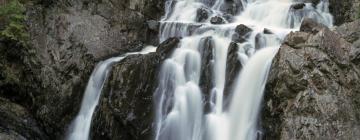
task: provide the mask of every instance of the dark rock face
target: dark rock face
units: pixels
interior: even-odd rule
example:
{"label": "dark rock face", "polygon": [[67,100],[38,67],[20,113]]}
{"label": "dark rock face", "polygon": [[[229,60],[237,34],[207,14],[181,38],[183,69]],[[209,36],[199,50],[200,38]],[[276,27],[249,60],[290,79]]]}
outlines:
{"label": "dark rock face", "polygon": [[209,15],[210,11],[204,8],[201,8],[197,10],[197,14],[196,21],[199,22],[203,22],[209,18]]}
{"label": "dark rock face", "polygon": [[303,3],[297,3],[292,5],[291,4],[291,8],[296,10],[304,8],[306,5]]}
{"label": "dark rock face", "polygon": [[201,55],[201,69],[200,84],[199,84],[201,88],[203,93],[206,95],[210,95],[211,91],[211,90],[214,86],[213,80],[212,80],[214,75],[213,66],[214,65],[212,61],[212,59],[213,61],[215,56],[214,51],[215,48],[214,43],[212,39],[212,37],[206,37],[201,39],[201,44],[199,47],[199,51]]}
{"label": "dark rock face", "polygon": [[36,121],[28,111],[27,109],[4,98],[0,98],[0,139],[7,140],[20,140],[31,139],[44,140],[49,138],[44,134],[42,129],[39,126]]}
{"label": "dark rock face", "polygon": [[232,39],[234,42],[241,43],[245,42],[248,37],[252,31],[253,30],[245,25],[241,24],[239,25],[235,28],[235,32],[232,37]]}
{"label": "dark rock face", "polygon": [[224,2],[222,6],[221,4],[220,10],[225,13],[232,15],[236,15],[238,13],[243,10],[243,6],[241,2],[242,1],[234,0],[224,0]]}
{"label": "dark rock face", "polygon": [[294,0],[295,2],[302,3],[311,3],[314,5],[312,6],[316,6],[321,0]]}
{"label": "dark rock face", "polygon": [[152,124],[153,120],[153,95],[157,86],[158,72],[162,63],[172,52],[177,45],[179,40],[175,38],[171,38],[160,45],[156,53],[152,53],[145,55],[138,55],[130,56],[118,64],[115,65],[104,89],[102,97],[98,108],[94,115],[92,130],[92,139],[97,140],[115,140],[119,139],[136,140],[149,140],[153,138]]}
{"label": "dark rock face", "polygon": [[341,0],[343,1],[335,0],[329,0],[330,4],[329,6],[330,14],[331,12],[334,17],[335,23],[335,25],[339,25],[344,23],[346,22],[350,22],[358,18],[359,18],[359,13],[360,1],[358,0]]}
{"label": "dark rock face", "polygon": [[224,24],[225,22],[225,21],[222,17],[218,16],[214,16],[216,17],[212,17],[210,20],[210,23],[213,24]]}
{"label": "dark rock face", "polygon": [[268,139],[352,139],[359,137],[360,125],[360,108],[359,104],[360,96],[360,88],[359,65],[353,61],[357,58],[352,56],[356,47],[344,39],[339,35],[331,31],[327,28],[320,28],[317,26],[310,26],[310,28],[317,29],[317,33],[310,30],[302,30],[305,32],[298,32],[290,33],[285,40],[273,62],[272,69],[269,76],[269,83],[266,88],[262,127],[263,126],[265,130],[265,138]]}
{"label": "dark rock face", "polygon": [[239,54],[238,56],[239,46],[235,42],[231,42],[228,51],[227,59],[226,74],[226,84],[224,85],[227,85],[224,90],[224,93],[226,96],[230,94],[232,89],[230,88],[234,86],[232,85],[235,84],[236,78],[241,70],[242,69],[242,65],[240,61],[239,60]]}
{"label": "dark rock face", "polygon": [[273,34],[273,32],[269,29],[265,28],[263,31],[264,34]]}
{"label": "dark rock face", "polygon": [[326,28],[326,26],[316,22],[313,20],[309,18],[304,18],[302,22],[300,27],[300,31],[305,32],[311,33],[314,34],[318,33],[319,31],[325,28]]}

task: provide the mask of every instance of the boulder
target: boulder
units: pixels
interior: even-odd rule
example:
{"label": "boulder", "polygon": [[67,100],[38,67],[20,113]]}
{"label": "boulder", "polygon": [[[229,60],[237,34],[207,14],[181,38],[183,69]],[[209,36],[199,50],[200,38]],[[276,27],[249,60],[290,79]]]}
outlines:
{"label": "boulder", "polygon": [[218,16],[214,16],[216,17],[212,17],[210,20],[210,23],[213,24],[224,24],[225,22],[225,21],[222,17]]}
{"label": "boulder", "polygon": [[196,21],[198,22],[202,22],[206,21],[209,17],[209,15],[210,11],[207,9],[203,8],[199,8],[197,11]]}
{"label": "boulder", "polygon": [[116,139],[141,140],[149,139],[153,138],[153,116],[154,118],[153,96],[158,84],[158,74],[162,63],[172,52],[179,42],[179,39],[175,38],[170,38],[159,46],[156,52],[144,55],[137,55],[129,56],[119,63],[114,65],[111,73],[104,87],[99,105],[94,114],[91,131],[91,139],[95,140],[99,139],[118,140]]}
{"label": "boulder", "polygon": [[241,1],[235,0],[224,0],[224,2],[220,7],[220,11],[224,12],[224,13],[232,15],[236,15],[241,11],[243,11],[243,3],[242,5]]}
{"label": "boulder", "polygon": [[295,10],[302,9],[306,6],[305,3],[296,3],[292,5],[291,6],[290,8]]}
{"label": "boulder", "polygon": [[286,38],[278,53],[274,59],[266,88],[265,96],[262,114],[262,126],[264,127],[265,139],[277,139],[281,140],[294,139],[353,139],[359,137],[360,125],[360,108],[359,104],[360,96],[360,86],[359,65],[353,62],[350,54],[355,47],[339,35],[331,31],[327,28],[321,28],[317,26],[305,29],[306,32],[298,32],[290,33]]}
{"label": "boulder", "polygon": [[233,41],[238,43],[242,43],[246,41],[250,34],[253,30],[245,25],[243,24],[238,25],[235,29],[235,32],[232,37],[232,39]]}
{"label": "boulder", "polygon": [[310,33],[316,34],[318,32],[322,29],[327,28],[326,26],[322,24],[317,22],[310,18],[304,18],[302,22],[300,27],[300,31]]}
{"label": "boulder", "polygon": [[211,94],[211,91],[214,86],[213,79],[214,75],[213,66],[214,66],[213,62],[215,55],[214,49],[215,45],[213,39],[212,41],[212,37],[205,37],[201,39],[199,46],[199,51],[201,55],[201,70],[200,81],[199,86],[200,86],[203,93],[208,96],[209,95]]}

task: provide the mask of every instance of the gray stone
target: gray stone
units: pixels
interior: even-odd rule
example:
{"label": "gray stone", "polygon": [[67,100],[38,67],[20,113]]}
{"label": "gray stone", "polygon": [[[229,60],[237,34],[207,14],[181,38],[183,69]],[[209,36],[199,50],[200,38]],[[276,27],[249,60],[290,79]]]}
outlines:
{"label": "gray stone", "polygon": [[359,65],[352,62],[350,55],[354,47],[339,35],[331,31],[327,28],[319,28],[315,26],[317,32],[300,32],[290,33],[285,40],[274,60],[272,66],[269,76],[268,84],[266,87],[264,108],[262,114],[262,123],[265,133],[265,139],[278,139],[282,140],[293,139],[341,139],[345,140],[358,138],[360,129],[360,108],[359,104],[360,96],[360,88]]}

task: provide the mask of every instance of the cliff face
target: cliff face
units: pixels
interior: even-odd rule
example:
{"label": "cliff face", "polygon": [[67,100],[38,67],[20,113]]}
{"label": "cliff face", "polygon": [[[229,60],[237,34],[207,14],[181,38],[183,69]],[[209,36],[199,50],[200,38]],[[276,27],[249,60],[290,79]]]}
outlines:
{"label": "cliff face", "polygon": [[263,115],[263,124],[265,131],[265,138],[270,139],[355,139],[359,138],[360,124],[360,108],[359,104],[360,96],[359,58],[360,52],[358,43],[359,39],[359,21],[357,21],[340,26],[333,31],[310,20],[305,20],[299,32],[290,33],[281,47],[272,65],[265,99]]}
{"label": "cliff face", "polygon": [[[44,135],[39,135],[35,136],[23,134],[22,128],[17,127],[10,123],[0,123],[1,133],[5,135],[17,134],[26,139],[61,139],[74,116],[78,112],[84,90],[88,79],[96,63],[99,61],[109,57],[127,52],[140,50],[146,44],[158,45],[157,32],[149,29],[146,20],[159,20],[161,15],[163,15],[163,0],[123,0],[119,1],[105,0],[100,1],[96,0],[69,0],[55,1],[39,0],[29,2],[27,13],[28,17],[27,21],[30,37],[29,49],[22,48],[18,43],[1,39],[0,47],[2,60],[0,66],[1,70],[0,89],[1,97],[11,99],[4,103],[9,104],[17,104],[29,113],[28,117],[37,121],[37,126],[30,124],[25,124],[29,127],[38,127]],[[0,110],[5,113],[13,111],[8,108],[1,108]],[[2,120],[11,120],[11,119],[0,116]],[[13,115],[9,117],[17,117]]]}

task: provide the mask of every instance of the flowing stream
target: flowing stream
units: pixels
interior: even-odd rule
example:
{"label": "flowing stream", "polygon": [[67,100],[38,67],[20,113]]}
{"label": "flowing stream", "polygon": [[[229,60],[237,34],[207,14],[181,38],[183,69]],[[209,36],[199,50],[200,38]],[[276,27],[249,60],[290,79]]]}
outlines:
{"label": "flowing stream", "polygon": [[[261,139],[262,134],[258,126],[258,116],[269,69],[272,61],[284,38],[289,32],[299,30],[303,18],[308,17],[327,26],[332,26],[332,17],[328,10],[328,0],[322,0],[316,5],[309,3],[300,3],[301,0],[186,0],[167,0],[166,5],[166,12],[161,21],[159,38],[162,41],[170,37],[182,37],[180,45],[164,63],[160,72],[159,85],[155,93],[156,121],[155,140],[250,140]],[[237,75],[234,85],[226,85],[226,71],[227,63],[228,50],[236,32],[236,26],[242,24],[253,30],[239,37],[244,39],[235,43],[239,46],[238,59],[242,66],[241,72]],[[211,50],[207,50],[211,57],[210,67],[203,66],[203,56],[208,55],[202,51],[208,44],[205,40],[210,40]],[[204,81],[209,84],[210,90],[203,90],[203,68],[211,69],[210,81]],[[225,92],[225,88],[230,86],[230,90]],[[272,33],[265,33],[264,30],[270,30]]]}
{"label": "flowing stream", "polygon": [[[284,38],[289,32],[298,30],[304,17],[310,18],[327,26],[332,26],[332,17],[328,10],[328,0],[322,0],[316,5],[309,3],[298,3],[302,0],[167,0],[165,8],[166,12],[161,21],[160,28],[159,40],[163,41],[170,37],[182,37],[179,46],[162,65],[161,71],[159,71],[159,84],[154,94],[154,103],[156,108],[155,129],[155,140],[250,140],[261,139],[262,134],[258,126],[258,116],[269,69],[272,61]],[[88,140],[93,113],[99,101],[104,84],[113,63],[121,61],[127,56],[135,54],[144,54],[155,51],[154,47],[146,48],[142,52],[128,53],[119,57],[114,57],[99,63],[93,72],[88,83],[82,102],[80,111],[70,127],[66,139],[71,140]],[[228,53],[230,44],[238,45],[237,60],[243,66],[236,75],[234,84],[228,85],[226,75],[228,64]],[[241,24],[243,28],[236,29]]]}
{"label": "flowing stream", "polygon": [[111,69],[112,64],[113,64],[122,60],[128,56],[130,55],[139,54],[146,54],[151,52],[155,52],[155,47],[146,47],[140,52],[136,52],[128,53],[118,57],[114,57],[101,62],[96,66],[90,78],[86,88],[81,106],[80,111],[73,122],[72,123],[68,131],[67,140],[88,140],[89,138],[91,123],[93,114],[97,105],[98,105],[99,99],[105,82]]}

